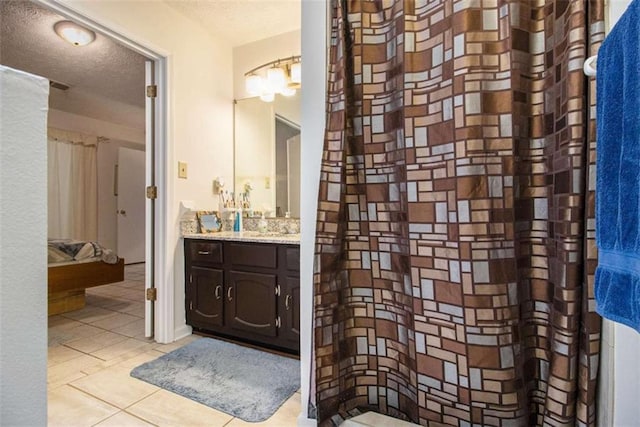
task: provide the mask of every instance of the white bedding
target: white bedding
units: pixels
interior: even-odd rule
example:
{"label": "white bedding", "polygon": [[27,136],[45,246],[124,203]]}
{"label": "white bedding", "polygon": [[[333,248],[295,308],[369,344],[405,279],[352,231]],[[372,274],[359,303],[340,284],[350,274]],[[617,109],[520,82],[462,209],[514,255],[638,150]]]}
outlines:
{"label": "white bedding", "polygon": [[101,246],[95,242],[86,242],[67,239],[49,239],[48,244],[48,263],[51,264],[61,265],[61,263],[87,262],[100,261],[110,264],[115,264],[119,261],[117,255],[112,251]]}

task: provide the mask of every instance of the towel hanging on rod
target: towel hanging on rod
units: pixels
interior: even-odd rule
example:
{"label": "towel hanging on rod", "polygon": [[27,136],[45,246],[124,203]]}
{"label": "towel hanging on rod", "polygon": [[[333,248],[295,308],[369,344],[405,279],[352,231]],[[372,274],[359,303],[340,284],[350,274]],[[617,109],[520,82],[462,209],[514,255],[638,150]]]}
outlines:
{"label": "towel hanging on rod", "polygon": [[583,68],[585,75],[592,77],[596,76],[597,72],[596,66],[597,64],[597,54],[586,59],[584,63]]}

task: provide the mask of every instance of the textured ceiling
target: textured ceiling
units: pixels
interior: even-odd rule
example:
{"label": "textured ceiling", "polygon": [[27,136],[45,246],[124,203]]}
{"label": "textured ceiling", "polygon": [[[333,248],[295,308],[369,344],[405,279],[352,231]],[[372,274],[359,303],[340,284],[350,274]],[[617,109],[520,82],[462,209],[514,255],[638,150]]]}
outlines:
{"label": "textured ceiling", "polygon": [[113,121],[130,126],[140,126],[140,117],[144,124],[144,112],[145,58],[97,33],[95,42],[81,47],[73,46],[57,36],[53,29],[53,25],[64,18],[46,9],[27,1],[2,1],[0,3],[0,63],[68,85],[70,89],[66,91],[51,88],[50,105],[54,108],[99,119]]}
{"label": "textured ceiling", "polygon": [[[50,93],[50,106],[55,109],[138,128],[144,125],[144,57],[99,34],[93,43],[82,47],[75,47],[58,37],[53,30],[53,25],[64,18],[45,8],[24,0],[0,0],[0,64],[42,76],[69,86],[70,90],[64,91],[52,88]],[[300,28],[300,0],[166,0],[167,4],[179,13],[208,30],[210,34],[227,41],[232,47],[295,30]]]}
{"label": "textured ceiling", "polygon": [[234,47],[287,32],[301,29],[301,0],[165,0],[166,3],[188,18],[202,25],[210,34],[225,39]]}

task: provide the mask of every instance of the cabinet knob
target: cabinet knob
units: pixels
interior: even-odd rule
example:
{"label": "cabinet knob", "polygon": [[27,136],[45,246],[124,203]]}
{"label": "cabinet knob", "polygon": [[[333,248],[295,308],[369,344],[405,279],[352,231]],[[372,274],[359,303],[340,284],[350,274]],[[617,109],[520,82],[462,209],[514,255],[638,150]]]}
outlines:
{"label": "cabinet knob", "polygon": [[292,297],[290,296],[292,295],[286,295],[285,302],[285,307],[287,311],[290,309],[290,302]]}
{"label": "cabinet knob", "polygon": [[215,289],[215,296],[216,300],[219,300],[221,297],[221,293],[222,287],[221,285],[217,285]]}
{"label": "cabinet knob", "polygon": [[228,301],[232,301],[233,299],[231,295],[233,287],[229,287],[227,293],[227,295]]}

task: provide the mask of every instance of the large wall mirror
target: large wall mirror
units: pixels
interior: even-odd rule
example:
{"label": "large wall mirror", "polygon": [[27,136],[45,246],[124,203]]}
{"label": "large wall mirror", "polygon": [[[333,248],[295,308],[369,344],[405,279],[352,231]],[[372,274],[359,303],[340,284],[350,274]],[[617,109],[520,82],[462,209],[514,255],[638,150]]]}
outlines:
{"label": "large wall mirror", "polygon": [[276,95],[274,102],[265,102],[257,98],[240,99],[235,102],[234,116],[235,142],[234,189],[236,193],[245,193],[248,189],[251,205],[251,212],[258,213],[264,212],[266,216],[275,216],[282,217],[288,214],[291,218],[299,218],[300,210],[300,90],[294,96],[288,97]]}

